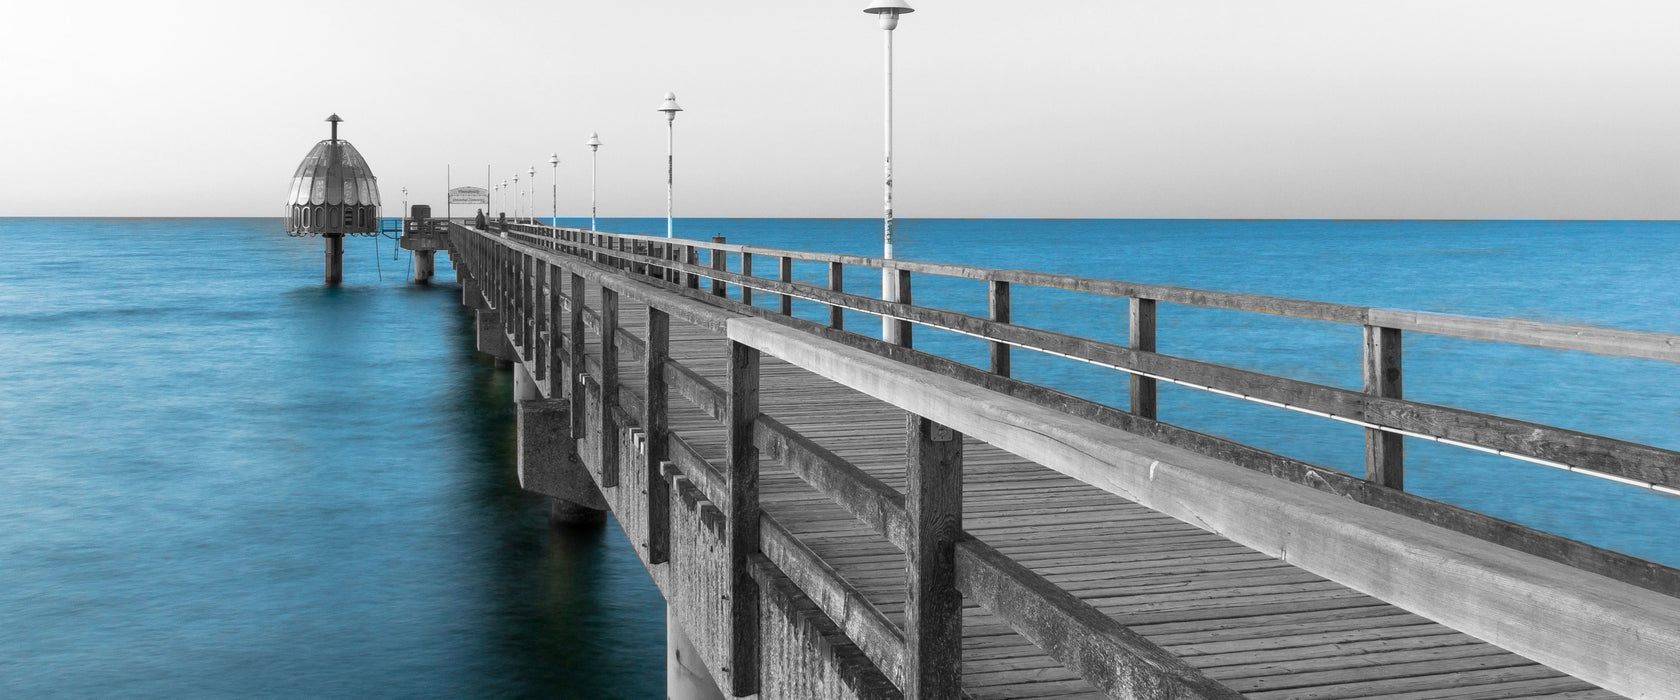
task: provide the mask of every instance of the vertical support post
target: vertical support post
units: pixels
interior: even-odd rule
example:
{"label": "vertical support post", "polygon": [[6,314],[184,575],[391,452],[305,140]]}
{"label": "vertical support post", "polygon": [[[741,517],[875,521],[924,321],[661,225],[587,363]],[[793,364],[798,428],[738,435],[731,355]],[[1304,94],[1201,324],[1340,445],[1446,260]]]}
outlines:
{"label": "vertical support post", "polygon": [[665,370],[669,354],[669,317],[666,312],[650,305],[647,309],[647,327],[643,369],[646,391],[642,424],[646,433],[645,475],[647,512],[648,562],[653,565],[668,561],[670,540],[669,485],[663,475],[661,464],[668,459],[668,390],[665,378]]}
{"label": "vertical support post", "polygon": [[758,590],[750,574],[750,558],[759,551],[759,455],[753,439],[754,427],[759,414],[760,351],[750,346],[730,340],[728,375],[728,483],[727,524],[730,571],[730,672],[733,695],[744,696],[756,693],[759,678],[758,661]]}
{"label": "vertical support post", "polygon": [[953,699],[961,697],[962,604],[956,581],[955,544],[962,532],[962,436],[954,430],[913,413],[908,417],[907,487],[905,505],[912,530],[907,555],[908,591],[904,629],[908,654],[908,676],[904,696],[914,700]]}
{"label": "vertical support post", "polygon": [[[990,282],[988,301],[990,320],[1002,324],[1009,324],[1011,312],[1010,293],[1010,282],[994,280]],[[990,358],[991,372],[1000,376],[1007,377],[1011,375],[1010,361],[1011,357],[1011,345],[993,340],[990,344]]]}
{"label": "vertical support post", "polygon": [[[698,266],[698,251],[696,247],[692,245],[685,246],[685,257],[687,265]],[[699,290],[699,275],[692,273],[686,274],[686,286],[690,289]]]}
{"label": "vertical support post", "polygon": [[574,440],[583,440],[588,432],[585,423],[585,392],[579,390],[578,378],[586,371],[585,353],[586,345],[583,311],[585,296],[585,280],[581,275],[571,272],[568,299],[568,356],[566,381],[571,398],[572,436]]}
{"label": "vertical support post", "polygon": [[[893,331],[886,340],[900,346],[908,348],[912,346],[912,325],[910,321],[902,319],[893,319],[892,325]],[[910,271],[902,269],[895,270],[896,286],[895,300],[899,303],[909,307],[912,303],[912,296]]]}
{"label": "vertical support post", "polygon": [[549,360],[555,339],[552,333],[546,333],[548,320],[547,285],[550,267],[548,263],[540,259],[534,259],[534,272],[532,279],[533,296],[532,303],[532,336],[535,353],[534,370],[534,378],[539,381],[548,379],[549,369]]}
{"label": "vertical support post", "polygon": [[[778,281],[785,283],[793,283],[792,267],[793,261],[791,256],[781,256],[778,260]],[[779,298],[779,312],[785,316],[793,316],[792,308],[793,296],[783,293]]]}
{"label": "vertical support post", "polygon": [[547,315],[549,334],[548,356],[549,386],[549,398],[558,399],[569,395],[570,375],[565,370],[562,357],[565,357],[564,326],[561,320],[564,312],[564,304],[561,283],[565,276],[564,271],[560,266],[550,265],[547,269],[547,282],[549,290],[545,301],[548,305]]}
{"label": "vertical support post", "polygon": [[[838,262],[829,263],[827,286],[830,291],[839,292],[844,291],[843,264]],[[829,305],[829,327],[837,330],[844,329],[844,308],[837,304]]]}
{"label": "vertical support post", "polygon": [[[1402,355],[1401,331],[1397,329],[1366,325],[1364,329],[1364,340],[1362,370],[1364,392],[1371,395],[1388,398],[1403,398],[1401,361]],[[1404,439],[1402,435],[1385,431],[1367,428],[1365,432],[1366,454],[1366,480],[1395,489],[1404,489]]]}
{"label": "vertical support post", "polygon": [[617,292],[602,284],[600,288],[601,301],[599,310],[601,359],[600,396],[600,483],[603,488],[618,486],[618,442],[615,415],[618,402],[618,357],[616,337],[619,323]]}
{"label": "vertical support post", "polygon": [[[752,276],[752,254],[747,252],[740,253],[740,274],[746,277]],[[751,306],[752,302],[752,297],[753,291],[751,287],[744,285],[738,285],[740,288],[741,303]]]}
{"label": "vertical support post", "polygon": [[[1129,347],[1135,350],[1150,352],[1156,352],[1156,300],[1132,297],[1130,301]],[[1131,412],[1136,416],[1153,420],[1158,417],[1157,379],[1132,374],[1130,380]]]}
{"label": "vertical support post", "polygon": [[522,283],[520,303],[523,307],[520,322],[523,339],[522,346],[523,357],[528,362],[534,362],[536,355],[538,316],[536,305],[538,290],[538,285],[535,273],[538,262],[535,256],[521,254],[520,259],[520,270]]}
{"label": "vertical support post", "polygon": [[[724,251],[714,248],[709,251],[709,260],[710,266],[713,270],[726,271],[727,255]],[[714,296],[726,297],[726,287],[724,282],[714,276],[711,281],[711,291]],[[713,236],[712,241],[720,244],[725,242],[725,236]]]}

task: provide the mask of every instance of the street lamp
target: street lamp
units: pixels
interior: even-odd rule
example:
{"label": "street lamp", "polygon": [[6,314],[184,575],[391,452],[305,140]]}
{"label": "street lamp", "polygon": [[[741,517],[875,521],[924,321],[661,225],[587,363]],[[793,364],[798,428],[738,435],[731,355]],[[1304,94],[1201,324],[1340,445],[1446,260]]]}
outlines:
{"label": "street lamp", "polygon": [[529,204],[528,213],[533,225],[537,223],[535,211],[535,176],[536,170],[534,165],[528,169],[529,178],[527,187]]}
{"label": "street lamp", "polygon": [[510,192],[512,199],[513,220],[517,222],[519,218],[520,204],[520,194],[518,190],[519,177],[517,171],[512,178],[512,187]]}
{"label": "street lamp", "polygon": [[[900,16],[914,11],[904,0],[875,0],[865,8],[864,12],[877,15],[885,37],[884,202],[883,258],[893,259],[894,229],[892,194],[892,148],[893,144],[892,129],[893,102],[892,77],[892,37]],[[895,270],[884,267],[882,273],[882,299],[889,302],[898,302]],[[883,315],[883,340],[896,344],[901,342],[897,320]]]}
{"label": "street lamp", "polygon": [[591,175],[591,230],[597,230],[596,217],[596,164],[598,153],[598,149],[601,145],[597,132],[592,132],[590,137],[586,143],[590,147],[592,152]]}
{"label": "street lamp", "polygon": [[552,167],[553,173],[553,178],[551,198],[552,211],[551,214],[551,225],[557,226],[557,217],[558,165],[560,162],[557,153],[552,153],[549,161]]}
{"label": "street lamp", "polygon": [[674,230],[672,214],[674,159],[674,121],[677,112],[684,111],[677,103],[674,93],[667,92],[661,106],[657,110],[665,113],[668,121],[667,218],[667,237],[672,239]]}
{"label": "street lamp", "polygon": [[403,224],[403,232],[407,231],[406,220],[409,214],[409,209],[407,200],[408,192],[408,188],[405,186],[400,189],[403,196],[403,207],[401,213],[400,220]]}

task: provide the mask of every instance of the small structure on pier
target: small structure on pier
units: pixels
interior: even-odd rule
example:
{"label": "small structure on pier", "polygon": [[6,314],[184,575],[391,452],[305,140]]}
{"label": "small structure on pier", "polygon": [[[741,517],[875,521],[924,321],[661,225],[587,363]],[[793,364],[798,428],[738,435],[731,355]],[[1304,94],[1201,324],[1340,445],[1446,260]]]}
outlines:
{"label": "small structure on pier", "polygon": [[338,125],[343,119],[333,113],[325,120],[331,123],[331,137],[315,145],[296,169],[286,204],[286,223],[288,233],[295,236],[320,235],[326,239],[324,281],[331,286],[342,281],[343,237],[347,235],[377,235],[379,228],[379,211],[380,201],[376,178],[365,160],[349,142],[338,138]]}
{"label": "small structure on pier", "polygon": [[434,274],[435,251],[448,249],[448,218],[433,218],[430,205],[416,204],[411,206],[410,216],[404,219],[399,244],[401,248],[412,251],[412,278],[415,283],[428,284]]}

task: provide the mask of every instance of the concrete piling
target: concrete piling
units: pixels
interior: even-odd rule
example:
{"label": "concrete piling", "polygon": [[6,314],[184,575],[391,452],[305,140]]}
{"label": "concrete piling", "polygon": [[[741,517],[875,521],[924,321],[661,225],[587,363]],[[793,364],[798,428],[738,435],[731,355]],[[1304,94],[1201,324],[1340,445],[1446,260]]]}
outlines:
{"label": "concrete piling", "polygon": [[434,274],[434,268],[435,250],[414,250],[412,254],[412,275],[414,283],[429,284]]}
{"label": "concrete piling", "polygon": [[725,697],[712,677],[702,657],[684,632],[678,619],[671,607],[667,606],[666,624],[667,636],[667,691],[666,696],[668,700],[721,700]]}

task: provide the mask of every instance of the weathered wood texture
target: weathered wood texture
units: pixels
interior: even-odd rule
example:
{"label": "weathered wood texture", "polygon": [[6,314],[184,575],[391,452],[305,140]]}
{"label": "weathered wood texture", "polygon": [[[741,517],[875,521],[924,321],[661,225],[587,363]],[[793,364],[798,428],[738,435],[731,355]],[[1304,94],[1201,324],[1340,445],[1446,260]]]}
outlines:
{"label": "weathered wood texture", "polygon": [[739,319],[729,322],[729,337],[911,412],[973,434],[998,447],[1138,503],[1205,528],[1347,586],[1374,595],[1584,678],[1636,697],[1680,686],[1680,668],[1664,660],[1680,657],[1680,606],[1671,598],[1558,565],[1275,480],[1218,461],[1093,424],[797,332],[761,319]]}
{"label": "weathered wood texture", "polygon": [[894,303],[855,294],[838,293],[808,285],[749,279],[731,272],[695,268],[727,281],[900,319],[889,322],[901,346],[910,347],[906,330],[914,323],[1074,358],[1272,405],[1395,430],[1430,439],[1467,444],[1607,474],[1644,483],[1680,489],[1680,452],[1460,409],[1369,395],[1361,392],[1131,348],[1075,336],[1016,325],[1009,325],[953,311],[913,306],[908,300],[908,270],[897,270],[902,302]]}
{"label": "weathered wood texture", "polygon": [[[617,435],[623,483],[609,491],[622,520],[650,518],[639,483],[648,378],[662,375],[679,399],[670,403],[669,461],[660,466],[670,483],[671,556],[649,571],[682,615],[694,641],[712,650],[706,664],[728,685],[735,667],[727,656],[736,609],[724,597],[735,584],[726,514],[741,504],[731,494],[742,423],[761,460],[753,510],[763,509],[747,571],[760,595],[755,616],[761,697],[896,697],[890,673],[911,605],[903,551],[913,544],[913,527],[900,491],[908,489],[905,452],[890,436],[902,436],[905,416],[887,405],[766,356],[759,369],[758,416],[748,422],[729,406],[729,345],[715,334],[733,316],[770,313],[780,324],[909,362],[967,382],[1029,399],[1016,408],[1056,404],[1055,415],[1081,414],[1087,431],[1117,426],[1227,453],[1259,473],[1273,473],[1369,499],[1429,502],[1352,478],[1322,486],[1312,467],[1045,390],[765,310],[744,310],[733,300],[700,309],[697,297],[652,278],[640,282],[572,258],[546,260],[614,289],[625,302],[614,363],[639,361],[621,380]],[[968,579],[962,626],[963,687],[971,697],[1095,697],[1129,672],[1172,679],[1174,662],[1200,698],[1236,691],[1255,698],[1346,697],[1615,697],[1590,686],[1388,606],[1253,551],[972,440],[965,451],[962,508],[970,540],[956,547],[959,578],[977,568],[964,546],[987,546],[1019,570],[980,586]],[[648,368],[647,313],[636,302],[650,301],[686,322],[670,327],[670,361],[661,374]],[[1187,483],[1173,459],[1160,464],[1167,500]],[[1319,557],[1306,540],[1289,539],[1289,559]],[[599,377],[600,323],[584,346]],[[624,525],[631,541],[642,545],[649,531],[644,523]],[[1468,513],[1462,526],[1473,530],[1497,522]],[[1133,665],[1080,666],[1103,658],[1132,660]],[[1041,635],[1073,619],[1075,634]],[[583,393],[597,411],[599,389],[588,382]],[[1393,579],[1409,587],[1417,572],[1401,571]],[[1377,518],[1383,529],[1420,527]],[[1493,601],[1490,617],[1512,612]],[[1230,505],[1215,498],[1206,516]],[[1042,650],[1016,631],[1049,644]],[[1386,567],[1417,553],[1392,555]],[[1173,686],[1152,680],[1151,693]],[[1236,469],[1274,487],[1282,484]],[[483,237],[487,248],[507,243]],[[987,429],[1009,431],[1008,420]],[[1183,504],[1154,504],[1169,512]],[[773,669],[796,669],[798,679]]]}
{"label": "weathered wood texture", "polygon": [[905,696],[916,699],[955,699],[961,696],[961,595],[957,587],[956,543],[962,534],[962,435],[945,426],[913,414],[907,417],[907,483],[905,507],[911,527],[906,568],[908,573],[905,633],[909,669],[905,685]]}

